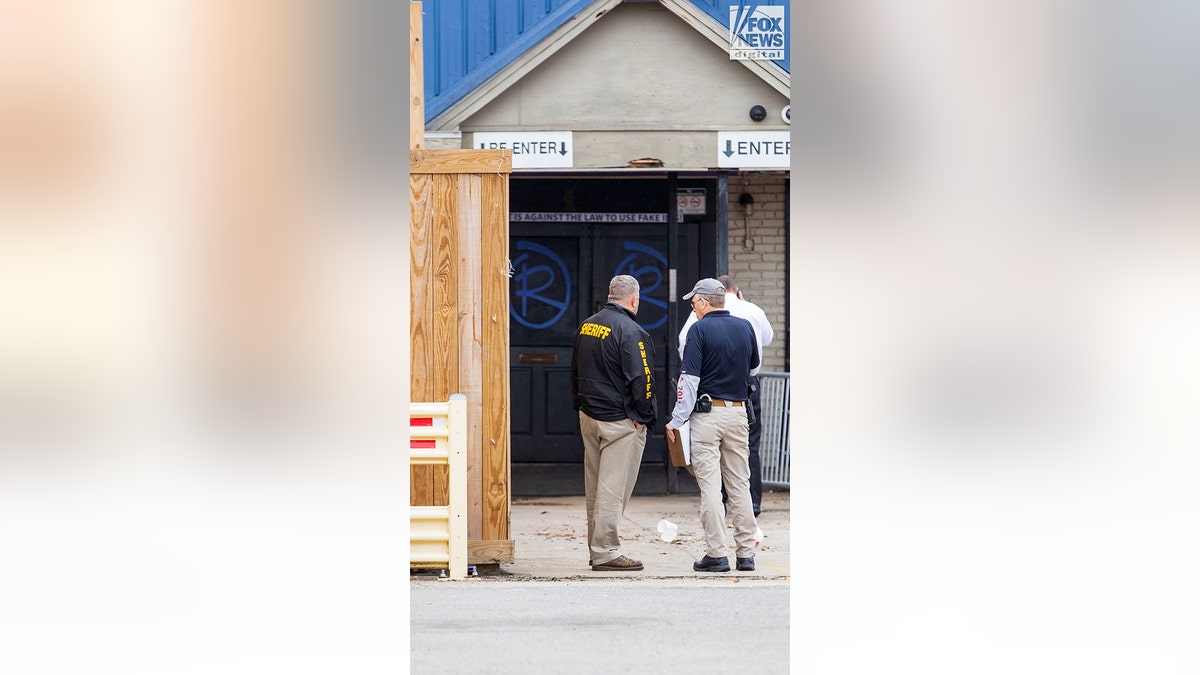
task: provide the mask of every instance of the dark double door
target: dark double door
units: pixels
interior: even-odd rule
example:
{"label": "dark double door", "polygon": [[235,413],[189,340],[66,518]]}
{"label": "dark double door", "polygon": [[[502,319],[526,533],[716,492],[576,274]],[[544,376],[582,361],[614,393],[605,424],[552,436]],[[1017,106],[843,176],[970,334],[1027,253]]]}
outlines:
{"label": "dark double door", "polygon": [[[574,334],[581,322],[604,305],[612,276],[626,273],[638,279],[641,287],[641,301],[637,321],[649,332],[656,356],[652,368],[656,387],[660,422],[649,436],[643,461],[661,461],[666,448],[661,425],[672,404],[675,387],[667,382],[668,351],[670,343],[668,311],[681,312],[680,303],[669,302],[667,225],[662,223],[628,224],[578,223],[511,223],[510,228],[510,251],[513,273],[510,283],[510,353],[512,452],[513,462],[582,463],[583,451],[576,412],[572,408],[570,370]],[[687,256],[676,264],[680,286],[689,278]],[[687,251],[691,248],[681,244],[678,250]],[[687,313],[677,319],[680,326]]]}

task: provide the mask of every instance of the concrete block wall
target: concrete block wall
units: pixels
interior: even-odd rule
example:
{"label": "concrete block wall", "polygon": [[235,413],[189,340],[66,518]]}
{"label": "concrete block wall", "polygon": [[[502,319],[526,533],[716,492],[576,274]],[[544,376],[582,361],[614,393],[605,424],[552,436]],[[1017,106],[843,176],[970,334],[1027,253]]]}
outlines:
{"label": "concrete block wall", "polygon": [[[746,300],[753,302],[764,310],[774,330],[774,340],[764,350],[764,371],[787,372],[786,347],[788,338],[787,309],[787,225],[785,213],[786,176],[761,173],[747,173],[729,178],[728,259],[728,272],[738,283]],[[750,193],[754,198],[752,214],[748,218],[738,200],[743,193]]]}

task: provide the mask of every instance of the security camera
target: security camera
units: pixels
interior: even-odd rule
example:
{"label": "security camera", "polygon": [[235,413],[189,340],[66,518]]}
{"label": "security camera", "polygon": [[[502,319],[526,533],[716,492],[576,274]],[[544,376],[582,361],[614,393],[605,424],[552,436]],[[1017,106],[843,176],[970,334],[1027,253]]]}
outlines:
{"label": "security camera", "polygon": [[749,114],[750,118],[755,122],[759,122],[765,119],[767,115],[766,109],[760,105],[755,105],[750,109]]}

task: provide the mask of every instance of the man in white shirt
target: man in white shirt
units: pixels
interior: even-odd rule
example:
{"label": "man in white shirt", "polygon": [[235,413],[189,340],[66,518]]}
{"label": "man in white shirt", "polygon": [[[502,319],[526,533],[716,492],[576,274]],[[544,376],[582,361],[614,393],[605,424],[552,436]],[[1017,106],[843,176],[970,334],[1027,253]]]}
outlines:
{"label": "man in white shirt", "polygon": [[[725,288],[726,298],[724,309],[728,310],[731,315],[748,321],[753,329],[758,344],[760,356],[764,354],[763,348],[769,346],[773,339],[773,330],[763,310],[755,304],[745,300],[735,280],[729,275],[722,275],[717,278]],[[749,452],[750,484],[754,515],[758,516],[761,510],[762,494],[762,484],[760,459],[761,425],[761,385],[757,376],[760,368],[756,367],[750,371],[751,378],[754,389],[750,394],[750,400],[754,416],[749,431]],[[698,319],[693,310],[679,333],[679,353],[682,360],[688,332]]]}

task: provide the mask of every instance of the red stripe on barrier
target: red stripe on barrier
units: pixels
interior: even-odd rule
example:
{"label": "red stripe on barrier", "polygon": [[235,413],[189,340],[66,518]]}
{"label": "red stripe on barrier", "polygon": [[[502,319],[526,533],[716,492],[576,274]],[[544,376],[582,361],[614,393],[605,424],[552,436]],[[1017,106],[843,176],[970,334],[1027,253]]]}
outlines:
{"label": "red stripe on barrier", "polygon": [[410,449],[431,449],[436,447],[436,439],[410,439]]}
{"label": "red stripe on barrier", "polygon": [[410,426],[425,427],[423,426],[433,427],[433,417],[410,417]]}

